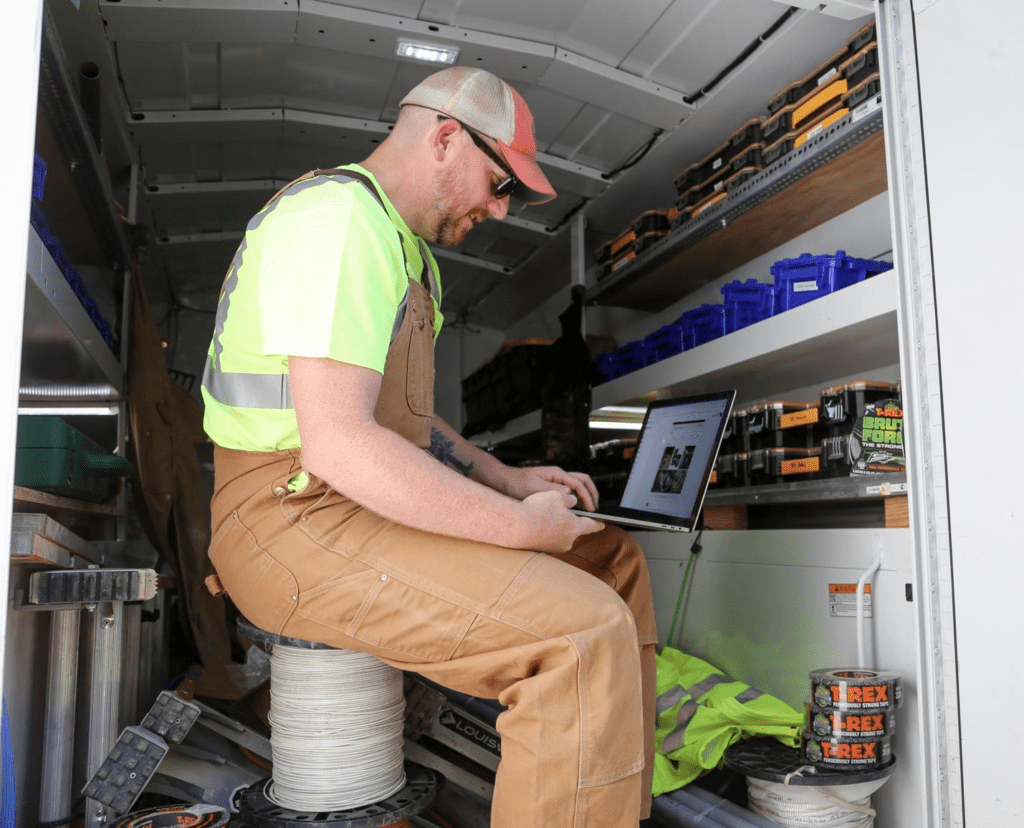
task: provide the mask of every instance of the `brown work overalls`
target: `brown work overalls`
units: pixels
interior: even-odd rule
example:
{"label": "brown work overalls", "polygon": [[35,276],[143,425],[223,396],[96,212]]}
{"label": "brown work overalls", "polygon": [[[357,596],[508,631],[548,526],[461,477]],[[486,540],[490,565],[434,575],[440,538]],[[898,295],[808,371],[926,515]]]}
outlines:
{"label": "brown work overalls", "polygon": [[[268,631],[370,653],[392,665],[467,694],[497,699],[509,708],[498,717],[502,754],[494,792],[491,825],[499,828],[636,828],[638,818],[649,815],[653,758],[656,630],[646,562],[635,540],[614,527],[583,537],[568,554],[554,555],[511,549],[434,534],[386,520],[348,499],[312,475],[303,490],[289,493],[288,483],[302,468],[301,449],[248,453],[216,447],[210,557],[229,596],[250,621]],[[379,423],[422,447],[429,447],[433,408],[433,303],[425,287],[411,278],[408,311],[387,356],[376,416]]]}

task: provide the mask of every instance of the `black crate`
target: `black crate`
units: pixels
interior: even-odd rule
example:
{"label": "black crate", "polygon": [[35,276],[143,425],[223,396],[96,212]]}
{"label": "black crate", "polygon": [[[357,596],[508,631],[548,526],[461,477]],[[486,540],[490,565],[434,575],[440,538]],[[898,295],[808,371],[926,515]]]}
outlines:
{"label": "black crate", "polygon": [[805,77],[793,82],[768,102],[768,110],[772,117],[782,110],[808,98],[818,93],[829,86],[842,77],[841,68],[850,58],[853,53],[852,46],[848,44]]}
{"label": "black crate", "polygon": [[742,185],[752,178],[759,174],[762,170],[762,166],[750,166],[738,170],[726,183],[726,189],[729,196]]}
{"label": "black crate", "polygon": [[759,169],[764,166],[764,154],[765,146],[762,142],[750,146],[742,152],[737,154],[730,162],[733,173],[745,169],[754,168]]}
{"label": "black crate", "polygon": [[745,447],[743,430],[745,426],[744,409],[734,409],[726,423],[720,450],[720,454],[731,454],[743,451]]}
{"label": "black crate", "polygon": [[900,384],[866,380],[862,380],[822,389],[820,400],[821,421],[830,426],[829,437],[849,434],[854,424],[864,413],[866,406],[879,402],[900,398]]}
{"label": "black crate", "polygon": [[851,475],[854,462],[851,452],[851,434],[846,434],[825,438],[821,443],[821,458],[823,475],[827,477],[847,477]]}
{"label": "black crate", "polygon": [[850,51],[856,53],[870,43],[876,41],[876,32],[874,20],[859,30],[849,42]]}
{"label": "black crate", "polygon": [[758,117],[750,120],[737,130],[722,144],[704,158],[687,168],[675,178],[676,191],[680,196],[695,187],[706,185],[726,176],[734,158],[744,153],[752,146],[761,142],[762,119]]}
{"label": "black crate", "polygon": [[858,86],[850,90],[843,98],[843,103],[846,108],[852,111],[862,104],[866,101],[881,94],[881,89],[880,76],[875,74],[862,81]]}
{"label": "black crate", "polygon": [[825,110],[818,112],[810,122],[806,122],[798,129],[794,130],[795,138],[793,147],[798,148],[825,130],[848,114],[849,110],[844,104],[843,99],[839,99]]}
{"label": "black crate", "polygon": [[762,168],[760,161],[762,149],[759,145],[756,152],[751,154],[751,158],[756,158],[757,162],[735,171],[730,167],[730,175],[709,184],[692,189],[683,195],[677,203],[679,216],[673,223],[673,227],[698,216],[706,210],[726,198],[738,187],[760,172]]}
{"label": "black crate", "polygon": [[613,261],[631,248],[633,244],[638,238],[653,232],[667,232],[670,228],[669,210],[648,210],[636,217],[625,231],[614,239],[600,246],[596,252],[598,264]]}
{"label": "black crate", "polygon": [[634,260],[650,246],[664,237],[668,233],[667,229],[649,230],[639,235],[634,234],[632,239],[626,247],[620,251],[614,258],[600,265],[598,273],[598,280],[605,278],[630,262]]}
{"label": "black crate", "polygon": [[598,281],[616,272],[621,268],[637,258],[637,253],[631,249],[628,249],[612,260],[602,264],[598,271]]}
{"label": "black crate", "polygon": [[842,73],[848,84],[848,89],[852,89],[870,77],[879,73],[877,43],[872,43],[845,62],[842,68]]}
{"label": "black crate", "polygon": [[714,484],[716,488],[735,488],[748,485],[748,455],[745,451],[726,454],[720,454],[716,462]]}
{"label": "black crate", "polygon": [[540,407],[542,390],[551,369],[550,353],[551,341],[544,340],[537,342],[505,343],[495,356],[462,382],[462,399],[465,406],[466,421],[463,430],[465,436],[500,427],[509,420]]}
{"label": "black crate", "polygon": [[763,155],[764,165],[767,167],[790,152],[795,148],[795,136],[791,134],[786,134],[767,147],[764,151]]}
{"label": "black crate", "polygon": [[748,452],[748,465],[750,485],[762,485],[801,480],[818,479],[823,477],[820,445],[808,448],[792,447],[769,448]]}
{"label": "black crate", "polygon": [[748,451],[782,447],[807,448],[815,446],[822,433],[820,413],[817,403],[781,401],[772,401],[748,407],[743,410],[744,449]]}

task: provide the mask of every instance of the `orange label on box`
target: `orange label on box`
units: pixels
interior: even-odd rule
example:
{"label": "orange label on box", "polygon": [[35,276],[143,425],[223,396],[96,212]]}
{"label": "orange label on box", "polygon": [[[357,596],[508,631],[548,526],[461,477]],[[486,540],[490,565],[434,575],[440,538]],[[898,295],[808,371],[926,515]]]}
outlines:
{"label": "orange label on box", "polygon": [[780,415],[779,420],[779,427],[783,429],[799,425],[811,424],[819,422],[819,411],[817,407],[788,413]]}
{"label": "orange label on box", "polygon": [[[857,584],[851,583],[829,583],[829,594],[856,594],[857,588]],[[869,594],[872,592],[870,583],[865,583],[865,593]]]}
{"label": "orange label on box", "polygon": [[811,457],[785,461],[781,462],[781,471],[782,475],[809,473],[820,471],[820,458],[816,457]]}

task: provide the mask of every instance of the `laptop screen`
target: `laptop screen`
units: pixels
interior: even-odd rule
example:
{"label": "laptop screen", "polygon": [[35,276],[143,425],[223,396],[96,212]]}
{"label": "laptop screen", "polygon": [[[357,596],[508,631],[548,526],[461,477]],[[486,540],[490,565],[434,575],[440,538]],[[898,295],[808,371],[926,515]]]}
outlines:
{"label": "laptop screen", "polygon": [[639,518],[655,515],[671,523],[692,529],[700,511],[735,397],[735,390],[652,402],[648,408],[620,506],[626,513]]}

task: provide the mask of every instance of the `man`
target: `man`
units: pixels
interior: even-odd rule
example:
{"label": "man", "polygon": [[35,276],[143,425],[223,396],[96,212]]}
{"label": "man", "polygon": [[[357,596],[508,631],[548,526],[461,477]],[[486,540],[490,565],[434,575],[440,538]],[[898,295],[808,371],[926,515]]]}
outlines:
{"label": "man", "polygon": [[510,197],[543,202],[555,194],[537,164],[532,115],[520,95],[488,72],[455,66],[428,77],[401,102],[399,118],[387,139],[361,164],[313,174],[290,184],[251,221],[224,283],[203,383],[207,431],[216,445],[211,559],[228,594],[250,621],[269,631],[360,651],[464,693],[498,699],[509,708],[498,719],[503,754],[492,805],[492,825],[502,828],[634,827],[650,808],[655,629],[647,569],[637,543],[620,531],[568,511],[577,502],[593,510],[597,492],[589,476],[552,467],[513,469],[471,445],[433,413],[433,344],[441,321],[438,270],[426,242],[456,246],[478,221],[506,216]]}

